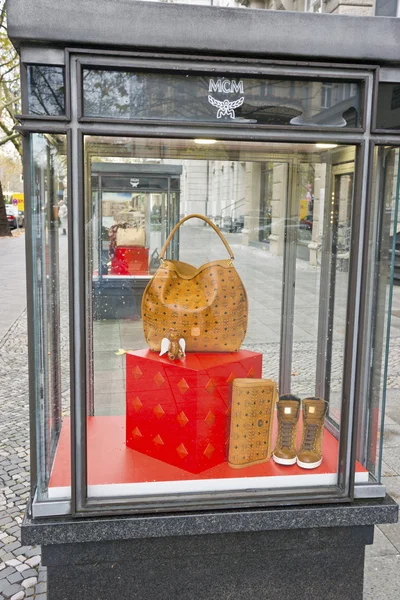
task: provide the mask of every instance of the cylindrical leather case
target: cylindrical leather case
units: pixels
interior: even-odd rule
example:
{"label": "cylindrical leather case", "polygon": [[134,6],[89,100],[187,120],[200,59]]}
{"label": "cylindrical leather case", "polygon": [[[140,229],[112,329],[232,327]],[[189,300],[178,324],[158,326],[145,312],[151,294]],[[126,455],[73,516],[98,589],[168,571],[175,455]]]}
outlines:
{"label": "cylindrical leather case", "polygon": [[233,381],[232,390],[231,425],[229,447],[229,466],[233,468],[242,468],[268,461],[272,453],[272,431],[275,403],[277,399],[277,386],[275,381],[264,379],[238,378]]}

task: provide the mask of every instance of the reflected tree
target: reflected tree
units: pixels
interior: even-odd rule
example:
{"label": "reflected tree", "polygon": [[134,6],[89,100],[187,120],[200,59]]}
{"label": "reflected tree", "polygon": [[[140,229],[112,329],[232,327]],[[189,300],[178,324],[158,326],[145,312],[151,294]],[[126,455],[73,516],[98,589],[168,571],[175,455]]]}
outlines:
{"label": "reflected tree", "polygon": [[28,67],[28,84],[29,112],[33,114],[58,116],[65,114],[65,92],[64,67],[41,65],[32,65]]}

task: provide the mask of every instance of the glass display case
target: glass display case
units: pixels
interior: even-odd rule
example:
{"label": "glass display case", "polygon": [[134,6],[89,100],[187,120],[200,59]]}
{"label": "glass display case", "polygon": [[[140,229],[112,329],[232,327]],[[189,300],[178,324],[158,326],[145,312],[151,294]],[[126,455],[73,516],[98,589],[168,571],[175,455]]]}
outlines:
{"label": "glass display case", "polygon": [[[92,254],[93,283],[94,291],[93,309],[96,319],[110,319],[139,316],[141,296],[147,283],[160,264],[159,253],[168,233],[176,223],[179,216],[180,175],[183,169],[178,165],[166,165],[139,163],[121,163],[109,162],[115,149],[124,150],[121,144],[113,145],[103,139],[91,149],[95,152],[109,152],[111,156],[102,155],[102,162],[96,162],[96,156],[92,157],[89,149],[88,158],[90,162],[90,183],[87,179],[87,186],[92,196],[92,213],[90,219],[92,226],[91,237],[93,241]],[[176,243],[170,256],[176,258]]]}
{"label": "glass display case", "polygon": [[[396,302],[399,181],[399,144],[373,136],[370,111],[374,73],[365,69],[316,68],[278,65],[252,70],[239,60],[234,69],[219,59],[211,66],[178,59],[131,58],[68,52],[68,73],[60,67],[33,68],[23,102],[35,117],[35,126],[25,123],[26,211],[29,215],[31,380],[32,410],[35,415],[33,491],[33,516],[184,510],[219,507],[351,501],[355,498],[384,496],[381,477],[383,426],[391,307]],[[59,97],[61,80],[67,83],[66,101],[39,123],[37,97],[41,72]]]}

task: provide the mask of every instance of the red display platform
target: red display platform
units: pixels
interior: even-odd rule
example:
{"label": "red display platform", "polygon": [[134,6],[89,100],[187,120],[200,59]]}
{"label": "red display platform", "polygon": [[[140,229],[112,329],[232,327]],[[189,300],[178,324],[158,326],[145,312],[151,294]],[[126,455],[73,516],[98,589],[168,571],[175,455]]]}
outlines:
{"label": "red display platform", "polygon": [[[227,461],[196,475],[126,447],[125,438],[125,416],[100,416],[87,418],[87,437],[88,459],[87,463],[88,495],[93,497],[134,496],[146,494],[159,494],[216,491],[234,491],[252,488],[266,490],[270,489],[335,485],[337,480],[338,441],[325,429],[323,444],[323,461],[320,467],[311,471],[304,470],[296,465],[288,467],[278,465],[272,461],[238,470],[230,468]],[[70,455],[70,418],[64,418],[49,485],[48,493],[50,499],[62,498],[70,495],[71,470]],[[368,471],[356,462],[356,483],[368,482]]]}
{"label": "red display platform", "polygon": [[111,261],[111,275],[144,275],[148,274],[149,260],[149,252],[148,248],[137,246],[125,247],[119,246],[115,248],[115,253]]}
{"label": "red display platform", "polygon": [[126,444],[133,449],[193,473],[199,473],[227,460],[228,452],[232,381],[238,377],[262,377],[262,354],[243,350],[235,353],[188,353],[184,359],[172,361],[166,356],[160,357],[158,353],[147,350],[126,352]]}

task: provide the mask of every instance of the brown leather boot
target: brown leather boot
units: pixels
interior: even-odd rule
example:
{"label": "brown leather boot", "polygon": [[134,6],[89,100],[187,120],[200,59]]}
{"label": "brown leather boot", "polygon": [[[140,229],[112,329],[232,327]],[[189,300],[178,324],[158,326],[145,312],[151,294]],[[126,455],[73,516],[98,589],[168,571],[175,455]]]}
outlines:
{"label": "brown leather boot", "polygon": [[324,422],[328,407],[328,403],[324,400],[320,398],[311,397],[302,400],[303,416],[303,426],[301,446],[297,456],[297,463],[301,468],[308,469],[313,469],[318,467],[322,462],[322,441],[324,429]]}
{"label": "brown leather boot", "polygon": [[275,449],[273,453],[273,460],[277,463],[283,465],[292,465],[296,463],[296,440],[297,428],[300,411],[300,398],[294,395],[285,395],[280,397],[277,403],[278,423],[278,431]]}

